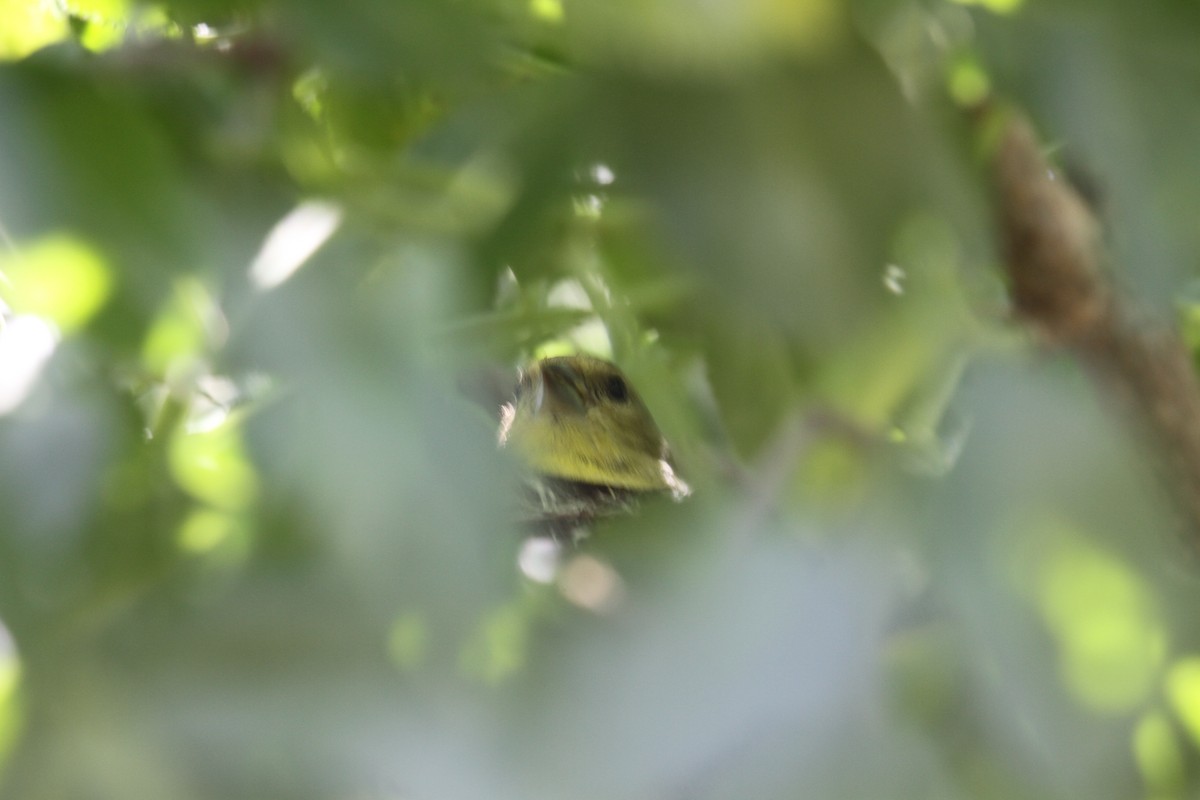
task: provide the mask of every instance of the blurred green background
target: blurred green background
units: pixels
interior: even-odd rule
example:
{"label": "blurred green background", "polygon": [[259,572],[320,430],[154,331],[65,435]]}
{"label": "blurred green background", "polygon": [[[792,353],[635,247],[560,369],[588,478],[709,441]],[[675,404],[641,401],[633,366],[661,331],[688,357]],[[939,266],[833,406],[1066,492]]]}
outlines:
{"label": "blurred green background", "polygon": [[[992,92],[1028,110],[1053,159],[1093,183],[1119,283],[1200,346],[1195,270],[1200,260],[1200,9],[1182,0],[924,0],[165,0],[0,0],[0,797],[19,799],[453,798],[1184,798],[1200,793],[1200,565],[1187,558],[1149,460],[1076,365],[1010,325],[993,236],[985,162],[961,108]],[[551,580],[519,562],[524,536],[510,520],[515,467],[495,443],[495,413],[463,395],[463,377],[573,348],[617,359],[653,409],[695,494],[602,524]]]}

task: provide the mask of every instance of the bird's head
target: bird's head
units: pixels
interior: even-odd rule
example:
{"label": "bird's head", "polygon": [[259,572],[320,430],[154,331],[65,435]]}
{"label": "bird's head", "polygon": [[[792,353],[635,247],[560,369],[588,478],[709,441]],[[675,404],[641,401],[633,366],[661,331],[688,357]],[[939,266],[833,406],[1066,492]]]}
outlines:
{"label": "bird's head", "polygon": [[614,364],[590,356],[576,355],[544,359],[523,371],[513,400],[503,411],[500,438],[501,446],[511,446],[535,470],[550,477],[638,491],[669,490],[676,494],[686,494],[686,486],[675,475],[669,463],[666,443],[647,407],[622,372]]}

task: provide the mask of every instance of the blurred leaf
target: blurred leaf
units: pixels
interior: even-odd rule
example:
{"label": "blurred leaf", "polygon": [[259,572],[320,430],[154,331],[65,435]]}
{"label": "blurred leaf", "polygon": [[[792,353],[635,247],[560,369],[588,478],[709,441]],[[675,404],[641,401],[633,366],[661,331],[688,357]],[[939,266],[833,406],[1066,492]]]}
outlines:
{"label": "blurred leaf", "polygon": [[[21,675],[20,662],[9,641],[5,647],[6,653],[0,657],[0,765],[8,753],[20,729],[20,705],[17,691]],[[4,635],[6,640],[8,636],[6,631]]]}
{"label": "blurred leaf", "polygon": [[205,288],[196,280],[183,280],[178,283],[170,301],[148,329],[143,340],[142,359],[147,369],[157,375],[167,375],[171,368],[202,357],[208,349],[217,344],[225,332],[222,317]]}
{"label": "blurred leaf", "polygon": [[308,48],[312,48],[323,62],[361,77],[406,75],[437,81],[450,88],[480,76],[497,49],[496,39],[491,36],[484,12],[491,3],[481,0],[449,5],[431,0],[416,0],[400,4],[377,0],[357,0],[335,8],[317,0],[305,0],[290,5],[289,12],[283,20],[286,30]]}
{"label": "blurred leaf", "polygon": [[257,492],[257,481],[253,469],[247,462],[241,446],[238,425],[232,420],[207,430],[190,432],[182,430],[171,444],[171,463],[174,476],[182,487],[196,497],[222,509],[235,511],[245,508],[254,498]]}
{"label": "blurred leaf", "polygon": [[5,25],[0,30],[0,61],[17,60],[44,46],[65,38],[69,32],[67,20],[62,13],[51,5],[23,0],[3,0],[0,4],[0,17],[5,18]]}
{"label": "blurred leaf", "polygon": [[1166,682],[1167,695],[1174,710],[1194,743],[1200,742],[1200,659],[1194,656],[1178,660],[1172,665],[1167,675]]}
{"label": "blurred leaf", "polygon": [[[539,768],[543,796],[654,796],[674,787],[752,780],[755,749],[781,733],[791,745],[790,775],[801,775],[820,760],[824,741],[849,727],[858,701],[872,693],[877,676],[874,632],[893,589],[886,566],[854,549],[824,553],[821,566],[809,561],[797,545],[783,541],[763,541],[733,549],[712,540],[677,553],[681,561],[629,583],[626,604],[612,619],[579,626],[566,646],[545,649],[535,669],[537,692],[513,746]],[[549,723],[565,714],[575,723],[562,727]]]}
{"label": "blurred leaf", "polygon": [[1134,753],[1147,785],[1156,791],[1167,793],[1177,792],[1183,784],[1184,776],[1183,757],[1178,739],[1167,718],[1161,712],[1152,712],[1143,717],[1136,726],[1133,738]]}
{"label": "blurred leaf", "polygon": [[1121,562],[1087,546],[1052,523],[1026,534],[1053,541],[1057,538],[1059,551],[1048,557],[1040,577],[1040,599],[1044,615],[1061,642],[1065,679],[1087,704],[1102,710],[1123,710],[1136,707],[1146,700],[1166,654],[1166,637],[1145,588]]}
{"label": "blurred leaf", "polygon": [[[1197,588],[1143,442],[1120,426],[1101,382],[1010,326],[988,198],[962,109],[985,95],[1031,109],[1063,175],[1089,188],[1124,289],[1193,326],[1196,186],[1197,9],[1192,3],[1034,2],[439,0],[280,3],[275,0],[71,0],[56,8],[0,2],[0,770],[0,798],[495,798],[1116,798],[1189,796],[1198,785]],[[694,494],[682,502],[652,497],[569,546],[528,540],[517,519],[523,467],[496,444],[498,410],[524,360],[582,348],[612,356],[653,411]]]}
{"label": "blurred leaf", "polygon": [[17,253],[0,256],[0,275],[5,280],[0,285],[0,294],[16,314],[34,314],[48,318],[67,333],[83,326],[103,306],[111,290],[111,269],[96,252],[83,243],[66,236],[52,236],[26,244]]}
{"label": "blurred leaf", "polygon": [[0,73],[0,107],[5,109],[6,124],[0,136],[0,172],[12,177],[0,191],[0,216],[13,236],[21,240],[51,231],[70,231],[72,235],[94,243],[120,268],[117,284],[129,303],[153,303],[165,292],[167,275],[190,261],[189,223],[183,189],[164,141],[122,88],[101,82],[56,64],[10,66]]}
{"label": "blurred leaf", "polygon": [[823,56],[840,45],[845,34],[843,4],[837,0],[807,0],[791,3],[774,0],[750,0],[744,3],[714,4],[669,0],[648,6],[623,0],[606,3],[582,1],[564,4],[567,27],[582,49],[614,63],[627,62],[649,72],[714,72],[718,74],[754,66],[777,54]]}

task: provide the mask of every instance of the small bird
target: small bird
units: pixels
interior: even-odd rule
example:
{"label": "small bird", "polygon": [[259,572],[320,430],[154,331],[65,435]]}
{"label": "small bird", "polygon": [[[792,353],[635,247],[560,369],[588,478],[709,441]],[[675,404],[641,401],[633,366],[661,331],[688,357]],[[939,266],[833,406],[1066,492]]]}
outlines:
{"label": "small bird", "polygon": [[677,501],[690,493],[690,487],[674,473],[667,444],[651,414],[622,372],[612,363],[585,354],[543,359],[522,372],[512,401],[502,406],[499,445],[512,448],[528,466],[524,518],[532,528],[561,540],[576,540],[586,534],[588,525],[594,519],[632,511],[642,495],[667,492]]}

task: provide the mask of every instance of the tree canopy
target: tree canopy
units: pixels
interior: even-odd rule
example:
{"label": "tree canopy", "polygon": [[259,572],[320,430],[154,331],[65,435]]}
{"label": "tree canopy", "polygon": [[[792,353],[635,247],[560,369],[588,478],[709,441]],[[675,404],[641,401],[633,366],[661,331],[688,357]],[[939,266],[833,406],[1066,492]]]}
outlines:
{"label": "tree canopy", "polygon": [[[990,798],[1185,798],[1200,787],[1200,522],[1186,482],[1193,388],[1200,195],[1200,11],[1193,3],[1056,0],[291,0],[0,0],[0,798],[62,798]],[[557,552],[526,535],[513,512],[520,465],[497,441],[498,407],[521,364],[574,351],[616,361],[652,411],[693,494],[599,522],[585,541]],[[1123,309],[1113,337],[1077,335],[1078,282],[1047,301],[1039,269],[1070,249],[1078,231],[1089,275]],[[1004,166],[1019,141],[1025,172]]]}

